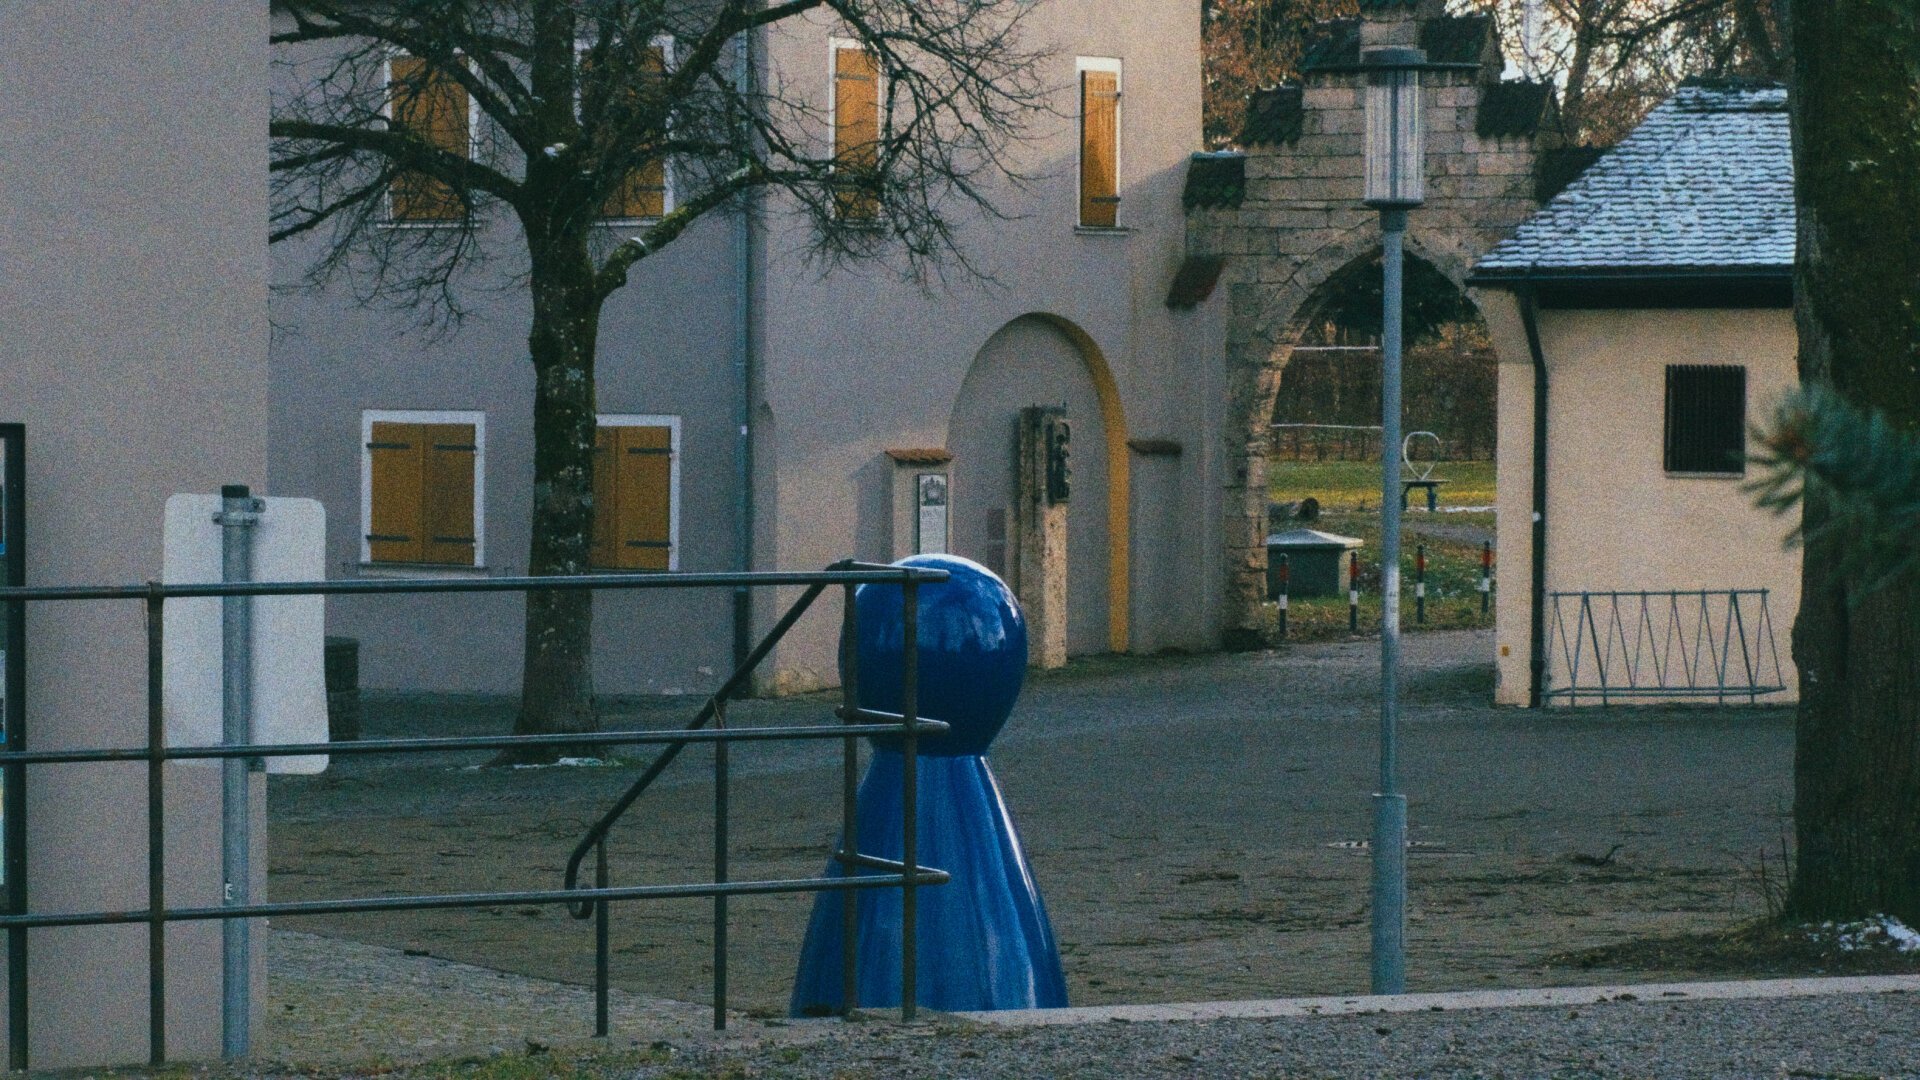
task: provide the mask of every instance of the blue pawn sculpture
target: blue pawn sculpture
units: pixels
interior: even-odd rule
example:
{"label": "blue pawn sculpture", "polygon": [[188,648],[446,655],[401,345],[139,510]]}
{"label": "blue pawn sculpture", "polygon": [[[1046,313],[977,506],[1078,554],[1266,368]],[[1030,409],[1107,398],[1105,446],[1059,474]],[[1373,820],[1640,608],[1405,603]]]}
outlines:
{"label": "blue pawn sculpture", "polygon": [[[946,570],[948,581],[918,586],[919,716],[950,724],[949,732],[919,739],[917,847],[919,864],[949,871],[951,882],[917,890],[918,1006],[945,1011],[1064,1007],[1067,1003],[1063,971],[1048,917],[985,753],[1011,713],[1025,677],[1028,653],[1025,623],[1011,590],[989,570],[962,557],[926,554],[895,564]],[[858,1007],[900,1006],[902,891],[890,888],[816,894],[789,1008],[794,1017],[842,1013],[842,903],[856,896]],[[903,590],[899,585],[868,584],[856,590],[858,700],[862,708],[897,713],[902,710]],[[873,760],[858,790],[858,851],[899,861],[903,854],[902,755],[898,738],[876,739]],[[841,670],[846,677],[848,643],[842,642]],[[842,876],[842,866],[830,860],[827,875]]]}

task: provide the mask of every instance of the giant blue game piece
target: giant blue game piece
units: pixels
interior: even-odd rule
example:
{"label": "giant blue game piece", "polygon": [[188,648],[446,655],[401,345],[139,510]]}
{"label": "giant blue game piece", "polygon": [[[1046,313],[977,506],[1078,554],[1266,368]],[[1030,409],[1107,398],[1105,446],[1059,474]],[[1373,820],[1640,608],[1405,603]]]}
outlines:
{"label": "giant blue game piece", "polygon": [[[918,1005],[944,1012],[1066,1006],[1063,972],[1048,916],[984,752],[1008,719],[1023,682],[1028,657],[1026,627],[1013,594],[996,575],[974,562],[954,556],[926,554],[895,564],[947,570],[949,579],[918,587],[919,716],[951,724],[950,732],[918,740],[918,861],[951,872],[950,883],[918,889]],[[901,1003],[902,890],[891,888],[816,894],[789,1008],[793,1016],[829,1015],[842,1011],[842,902],[856,896],[859,1007],[898,1007]],[[902,707],[903,591],[899,585],[868,584],[856,590],[858,703],[864,708],[898,713]],[[874,757],[858,791],[858,851],[898,861],[903,857],[902,755],[898,738],[876,739]],[[825,873],[837,877],[845,871],[831,860]]]}

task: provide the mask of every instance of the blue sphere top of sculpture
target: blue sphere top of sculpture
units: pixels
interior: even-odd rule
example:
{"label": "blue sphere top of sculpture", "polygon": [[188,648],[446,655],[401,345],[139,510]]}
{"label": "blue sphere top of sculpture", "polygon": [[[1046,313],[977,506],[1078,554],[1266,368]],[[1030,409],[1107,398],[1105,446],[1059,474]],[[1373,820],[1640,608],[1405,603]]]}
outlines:
{"label": "blue sphere top of sculpture", "polygon": [[[1025,622],[1011,589],[990,570],[965,558],[949,555],[919,555],[893,565],[946,570],[947,581],[918,585],[918,715],[950,724],[948,733],[920,738],[919,751],[922,756],[982,755],[1003,727],[1020,693],[1029,657]],[[904,646],[903,587],[895,584],[866,584],[856,589],[858,698],[863,708],[895,713],[901,712]],[[897,751],[899,739],[885,736],[875,742]],[[840,665],[843,680],[847,675],[846,645],[843,641]]]}

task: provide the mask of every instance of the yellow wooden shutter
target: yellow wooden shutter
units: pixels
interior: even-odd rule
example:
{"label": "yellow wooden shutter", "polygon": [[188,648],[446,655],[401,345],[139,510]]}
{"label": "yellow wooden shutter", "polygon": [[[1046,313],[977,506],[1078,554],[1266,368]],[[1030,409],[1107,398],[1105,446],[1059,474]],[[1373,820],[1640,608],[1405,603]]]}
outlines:
{"label": "yellow wooden shutter", "polygon": [[872,173],[878,162],[879,118],[879,77],[877,59],[870,51],[857,48],[835,48],[834,147],[837,173],[843,185],[836,197],[837,210],[845,218],[871,218],[877,211],[876,199],[870,190],[862,190],[875,181]]}
{"label": "yellow wooden shutter", "polygon": [[425,452],[423,469],[424,483],[423,542],[421,562],[472,565],[476,562],[475,502],[477,447],[475,426],[470,424],[422,425]]}
{"label": "yellow wooden shutter", "polygon": [[624,569],[665,570],[671,566],[672,513],[671,492],[672,452],[671,428],[664,426],[630,426],[618,428],[616,478],[618,488],[617,565]]}
{"label": "yellow wooden shutter", "polygon": [[424,445],[422,425],[390,422],[373,422],[367,449],[370,459],[370,518],[368,525],[369,558],[374,562],[422,562],[424,549],[423,516]]}
{"label": "yellow wooden shutter", "polygon": [[1118,191],[1117,176],[1118,94],[1118,75],[1114,72],[1089,70],[1081,72],[1082,110],[1080,197],[1080,225],[1092,227],[1113,227],[1117,224]]}
{"label": "yellow wooden shutter", "polygon": [[[603,216],[618,219],[658,218],[665,213],[666,169],[664,160],[657,159],[631,171],[620,183],[609,197],[603,209]],[[655,45],[647,47],[642,73],[642,78],[655,84],[665,79],[666,72],[666,57],[664,46]],[[584,54],[582,58],[583,74],[588,61]]]}
{"label": "yellow wooden shutter", "polygon": [[594,457],[593,490],[595,518],[591,543],[590,564],[597,568],[619,568],[619,546],[616,541],[619,518],[618,485],[616,481],[616,461],[619,429],[602,426],[596,429]]}
{"label": "yellow wooden shutter", "polygon": [[[414,132],[433,146],[464,158],[469,153],[471,136],[468,92],[444,71],[432,69],[426,60],[408,56],[394,56],[390,61],[390,114],[394,126]],[[452,188],[431,176],[409,172],[395,177],[391,189],[390,212],[394,220],[440,221],[461,219],[464,210],[460,199]]]}

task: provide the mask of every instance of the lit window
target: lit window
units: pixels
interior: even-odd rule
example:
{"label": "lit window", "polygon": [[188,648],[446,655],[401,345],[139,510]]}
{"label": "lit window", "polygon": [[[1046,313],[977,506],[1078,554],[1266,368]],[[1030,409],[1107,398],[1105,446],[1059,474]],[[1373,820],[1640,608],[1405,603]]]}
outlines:
{"label": "lit window", "polygon": [[602,416],[598,419],[594,464],[595,521],[590,559],[594,568],[614,570],[678,570],[679,441],[680,419],[672,416]]}
{"label": "lit window", "polygon": [[[602,209],[602,217],[617,220],[641,220],[661,218],[672,206],[668,170],[664,158],[656,158],[630,171],[608,197]],[[627,87],[616,107],[610,107],[600,126],[604,130],[617,131],[628,122],[627,112],[643,107],[645,92],[662,84],[668,72],[671,40],[663,37],[650,44],[643,54],[639,85]],[[589,80],[591,70],[590,51],[582,44],[580,54],[580,78],[583,85]]]}
{"label": "lit window", "polygon": [[483,565],[482,523],[484,413],[455,413],[370,411],[363,414],[362,505],[364,522],[362,562],[472,566]]}
{"label": "lit window", "polygon": [[832,49],[833,69],[831,109],[837,186],[836,209],[842,218],[869,219],[878,213],[877,199],[872,188],[877,178],[874,174],[879,158],[880,122],[880,89],[878,59],[872,52],[851,42],[835,42]]}
{"label": "lit window", "polygon": [[[397,54],[388,60],[388,118],[395,127],[415,133],[432,146],[464,158],[471,154],[473,121],[468,91],[452,76],[417,57]],[[389,217],[395,222],[441,222],[462,220],[466,211],[460,195],[443,181],[420,172],[408,171],[395,176],[389,190]]]}
{"label": "lit window", "polygon": [[1119,203],[1119,148],[1121,79],[1120,62],[1114,59],[1081,58],[1077,61],[1080,91],[1080,116],[1079,225],[1092,228],[1116,228]]}

